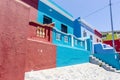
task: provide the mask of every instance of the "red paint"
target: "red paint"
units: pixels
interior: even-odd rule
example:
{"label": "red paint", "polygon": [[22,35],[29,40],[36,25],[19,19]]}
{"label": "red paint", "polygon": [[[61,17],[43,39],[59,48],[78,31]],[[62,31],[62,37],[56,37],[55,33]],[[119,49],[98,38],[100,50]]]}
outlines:
{"label": "red paint", "polygon": [[27,30],[29,18],[29,11],[30,11],[28,7],[18,2],[15,1],[17,0],[1,0],[0,3],[0,80],[24,80],[25,64],[25,57],[27,45],[26,44],[27,34]]}
{"label": "red paint", "polygon": [[28,40],[28,45],[29,47],[27,51],[26,60],[26,71],[37,70],[45,69],[50,68],[56,67],[56,46],[51,44],[43,43],[35,41]]}
{"label": "red paint", "polygon": [[38,9],[38,0],[20,0],[22,1],[30,6],[30,9],[29,20],[36,20],[37,19]]}
{"label": "red paint", "polygon": [[[115,44],[115,47],[116,51],[120,53],[120,39],[116,39],[118,40],[114,40]],[[104,41],[102,42],[108,44],[112,46],[112,40],[107,40],[109,41]]]}
{"label": "red paint", "polygon": [[102,34],[98,31],[95,29],[94,32],[98,37],[102,38]]}
{"label": "red paint", "polygon": [[[47,31],[50,31],[50,36],[47,36],[51,39],[49,40],[46,36],[46,39],[45,38],[44,42],[39,42],[43,39],[40,39],[36,41],[30,41],[33,40],[37,40],[29,37],[32,36],[32,37],[36,34],[33,32],[35,27],[34,25],[29,25],[29,21],[32,20],[36,20],[37,16],[37,7],[35,7],[31,1],[34,1],[32,0],[25,0],[23,1],[29,5],[30,6],[26,6],[26,4],[21,3],[21,0],[1,0],[0,3],[0,80],[24,80],[24,75],[25,71],[36,70],[44,69],[48,68],[52,68],[56,66],[56,46],[50,43],[52,38],[51,33],[51,28],[46,28],[47,30],[46,32],[48,33]],[[43,43],[45,42],[45,40],[48,43]],[[32,40],[27,40],[27,39],[31,39]],[[36,1],[38,0],[34,0]]]}
{"label": "red paint", "polygon": [[[29,38],[31,38],[37,40],[48,42],[52,42],[52,27],[48,26],[50,25],[45,25],[34,22],[30,22],[29,33]],[[38,26],[45,29],[45,36],[46,37],[42,38],[38,36],[37,37],[37,32],[36,31]],[[54,25],[53,24],[53,26],[54,26]]]}

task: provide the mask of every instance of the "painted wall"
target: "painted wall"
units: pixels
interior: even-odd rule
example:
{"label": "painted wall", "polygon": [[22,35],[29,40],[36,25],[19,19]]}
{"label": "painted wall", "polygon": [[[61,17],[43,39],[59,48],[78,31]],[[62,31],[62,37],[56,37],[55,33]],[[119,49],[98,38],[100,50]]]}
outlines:
{"label": "painted wall", "polygon": [[[114,41],[115,43],[115,48],[118,53],[120,53],[120,39],[118,39]],[[107,44],[112,46],[112,40],[106,40],[108,41],[103,41],[103,43]]]}
{"label": "painted wall", "polygon": [[56,46],[51,44],[46,43],[38,41],[34,41],[33,39],[28,39],[27,43],[28,41],[28,47],[30,48],[27,49],[26,60],[26,64],[25,71],[38,70],[51,68],[55,68],[56,66]]}
{"label": "painted wall", "polygon": [[94,32],[95,33],[94,38],[94,43],[102,42],[102,35],[99,31],[95,29]]}
{"label": "painted wall", "polygon": [[97,54],[97,53],[106,54],[115,53],[113,49],[114,48],[110,46],[105,44],[100,43],[96,43],[95,45],[94,43],[94,53]]}
{"label": "painted wall", "polygon": [[[45,15],[51,18],[52,18],[52,22],[55,22],[55,27],[60,30],[61,30],[61,24],[63,24],[67,26],[68,28],[68,33],[74,34],[73,33],[73,21],[66,17],[62,14],[50,7],[46,4],[42,2],[39,0],[38,12],[38,16],[37,21],[41,23],[43,23],[43,16]],[[52,2],[47,1],[47,2],[52,4],[53,5],[55,4],[50,3]]]}
{"label": "painted wall", "polygon": [[57,65],[57,67],[61,67],[66,66],[78,64],[89,62],[89,58],[90,52],[85,50],[76,48],[68,47],[61,46],[57,46],[57,59],[56,57],[57,61],[56,59]]}
{"label": "painted wall", "polygon": [[95,44],[94,43],[94,48],[95,52],[94,50],[95,54],[93,54],[93,55],[101,60],[106,63],[115,68],[120,69],[120,55],[113,50],[113,47],[110,46],[105,44],[99,43]]}
{"label": "painted wall", "polygon": [[0,3],[0,80],[24,80],[25,64],[25,57],[27,50],[26,52],[27,44],[26,46],[27,32],[28,28],[27,30],[28,25],[29,17],[30,10],[28,6],[24,4],[17,0],[1,0]]}
{"label": "painted wall", "polygon": [[79,21],[77,20],[79,19],[75,19],[74,24],[74,35],[79,38],[80,38],[82,34],[81,31],[81,25]]}
{"label": "painted wall", "polygon": [[120,55],[113,53],[105,54],[97,53],[99,54],[94,54],[94,56],[98,58],[104,62],[117,69],[120,70]]}

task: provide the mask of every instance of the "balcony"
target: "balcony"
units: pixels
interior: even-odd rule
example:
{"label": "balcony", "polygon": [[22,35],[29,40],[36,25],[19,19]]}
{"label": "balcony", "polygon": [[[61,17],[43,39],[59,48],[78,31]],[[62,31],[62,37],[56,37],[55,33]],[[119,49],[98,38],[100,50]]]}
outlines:
{"label": "balcony", "polygon": [[53,40],[52,40],[54,44],[58,45],[71,47],[81,49],[87,49],[89,44],[92,44],[87,42],[88,41],[87,37],[86,39],[78,38],[71,34],[65,33],[62,32],[54,27],[53,30]]}

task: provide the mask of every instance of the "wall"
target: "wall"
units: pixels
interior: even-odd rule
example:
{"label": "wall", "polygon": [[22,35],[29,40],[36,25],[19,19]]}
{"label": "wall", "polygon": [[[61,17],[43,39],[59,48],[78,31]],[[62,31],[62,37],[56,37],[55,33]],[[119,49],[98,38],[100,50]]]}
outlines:
{"label": "wall", "polygon": [[1,0],[0,3],[0,80],[24,80],[25,64],[26,45],[27,33],[28,29],[27,29],[29,17],[29,14],[30,10],[28,5],[24,4],[20,1],[14,0]]}
{"label": "wall", "polygon": [[31,21],[33,21],[37,19],[38,9],[38,0],[21,0],[22,2],[30,6],[30,8],[29,21],[33,20]]}
{"label": "wall", "polygon": [[94,38],[94,43],[102,42],[102,34],[98,31],[95,29],[94,32],[95,33]]}
{"label": "wall", "polygon": [[94,54],[94,56],[98,58],[104,62],[117,69],[120,70],[120,56],[117,54],[111,53],[107,54],[103,54],[99,53],[98,54]]}
{"label": "wall", "polygon": [[[38,15],[38,8],[39,10],[38,5],[39,4],[38,1],[40,0],[22,0],[22,1],[30,6],[30,13],[28,30],[28,34],[27,41],[28,45],[27,45],[28,47],[26,56],[26,60],[25,71],[38,70],[49,68],[57,67],[56,66],[56,49],[55,45],[53,45],[51,44],[52,40],[52,29],[46,25],[47,26],[45,26],[40,23],[39,24],[37,19],[38,19],[39,16],[39,19],[42,19],[42,17]],[[45,28],[45,33],[46,37],[44,38],[40,38],[42,37],[37,36],[36,31],[38,26],[44,28]],[[41,7],[40,8],[41,10]]]}
{"label": "wall", "polygon": [[74,35],[79,38],[82,36],[81,29],[81,25],[79,21],[77,20],[79,19],[75,19],[74,24]]}
{"label": "wall", "polygon": [[61,24],[63,24],[67,26],[68,26],[68,33],[74,34],[73,33],[73,22],[62,14],[61,14],[57,11],[45,4],[39,0],[39,4],[38,8],[39,12],[38,10],[38,16],[37,21],[41,23],[43,23],[43,15],[45,15],[51,18],[52,18],[52,22],[55,22],[55,27],[60,30],[61,30]]}
{"label": "wall", "polygon": [[28,40],[28,47],[30,48],[27,49],[26,62],[26,70],[25,68],[26,71],[37,70],[45,69],[52,68],[56,67],[56,46],[51,44],[46,43],[38,41],[35,41],[31,39],[32,40]]}
{"label": "wall", "polygon": [[83,49],[74,48],[70,47],[62,46],[57,46],[57,58],[56,63],[57,61],[57,67],[61,67],[66,66],[78,64],[89,62],[89,58],[90,52]]}
{"label": "wall", "polygon": [[[115,47],[116,51],[120,53],[120,39],[116,39],[118,40],[114,40],[115,44]],[[112,46],[112,40],[106,40],[108,41],[103,41],[103,43],[108,44]]]}
{"label": "wall", "polygon": [[94,53],[97,54],[97,53],[106,54],[115,53],[113,47],[109,46],[105,44],[100,43],[96,43],[95,45],[94,43]]}
{"label": "wall", "polygon": [[105,44],[99,43],[95,44],[94,43],[94,48],[95,52],[94,50],[95,54],[93,54],[93,55],[101,60],[106,63],[115,68],[120,69],[120,55],[113,50],[113,47],[109,46]]}

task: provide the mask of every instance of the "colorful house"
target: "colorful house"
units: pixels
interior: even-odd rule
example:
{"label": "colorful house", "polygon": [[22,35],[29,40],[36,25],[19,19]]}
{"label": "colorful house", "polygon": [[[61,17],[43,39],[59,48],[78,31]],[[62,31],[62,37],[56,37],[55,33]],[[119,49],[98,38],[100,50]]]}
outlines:
{"label": "colorful house", "polygon": [[1,16],[0,21],[0,73],[0,78],[2,78],[2,80],[24,80],[24,73],[29,71],[45,69],[58,67],[84,63],[89,62],[89,57],[91,53],[92,49],[92,45],[94,37],[94,30],[90,27],[81,21],[77,20],[74,21],[74,20],[71,14],[67,12],[56,4],[50,0],[2,0],[0,3],[0,11],[1,9],[0,16]]}
{"label": "colorful house", "polygon": [[[90,51],[90,46],[89,46],[90,44],[89,39],[86,39],[78,38],[73,34],[74,32],[73,22],[74,20],[71,14],[67,12],[56,4],[50,0],[39,0],[38,11],[38,16],[37,21],[41,23],[46,24],[54,23],[55,26],[51,29],[53,29],[52,32],[52,42],[57,48],[56,52],[57,58],[56,63],[59,68],[59,66],[63,66],[70,65],[80,63],[86,62],[90,61],[88,59]],[[75,61],[73,61],[72,58],[79,58]],[[84,53],[86,54],[81,54]],[[87,45],[88,43],[88,47]]]}
{"label": "colorful house", "polygon": [[74,23],[74,35],[78,37],[85,38],[89,38],[91,40],[92,46],[91,44],[92,52],[93,54],[94,52],[94,48],[93,43],[103,42],[102,41],[102,34],[97,30],[91,27],[93,27],[93,26],[89,24],[84,20],[80,18],[79,18],[75,20]]}
{"label": "colorful house", "polygon": [[[107,44],[112,46],[112,34],[109,30],[109,32],[102,32],[102,37],[103,43]],[[120,31],[114,31],[114,36],[115,48],[118,53],[120,53]]]}
{"label": "colorful house", "polygon": [[71,15],[56,4],[50,0],[2,0],[0,3],[0,11],[1,9],[0,17],[1,15],[0,22],[0,43],[1,41],[0,45],[0,76],[1,78],[1,75],[3,80],[23,80],[24,78],[24,73],[29,71],[36,70],[46,69],[51,68],[65,66],[82,63],[89,62],[89,56],[91,52],[91,42],[89,38],[84,38],[76,37],[74,34],[74,29],[75,29],[73,25],[74,24],[74,20],[72,16]]}

